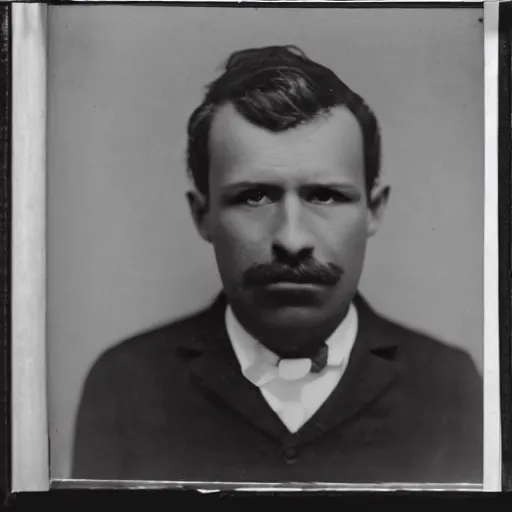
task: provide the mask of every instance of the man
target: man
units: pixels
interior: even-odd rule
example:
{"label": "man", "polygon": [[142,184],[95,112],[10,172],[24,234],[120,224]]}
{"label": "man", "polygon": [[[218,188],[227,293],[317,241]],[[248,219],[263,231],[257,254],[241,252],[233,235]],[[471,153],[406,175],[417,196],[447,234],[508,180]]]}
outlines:
{"label": "man", "polygon": [[203,102],[193,113],[188,124],[188,167],[195,187],[187,195],[200,236],[213,245],[224,290],[207,310],[132,338],[106,351],[93,366],[85,384],[77,420],[73,478],[244,482],[450,483],[482,481],[482,390],[480,378],[468,354],[378,316],[357,291],[368,238],[376,232],[388,200],[389,188],[379,181],[380,137],[377,119],[364,101],[328,69],[310,59],[296,47],[269,47],[236,52],[228,59],[225,72],[209,86]]}

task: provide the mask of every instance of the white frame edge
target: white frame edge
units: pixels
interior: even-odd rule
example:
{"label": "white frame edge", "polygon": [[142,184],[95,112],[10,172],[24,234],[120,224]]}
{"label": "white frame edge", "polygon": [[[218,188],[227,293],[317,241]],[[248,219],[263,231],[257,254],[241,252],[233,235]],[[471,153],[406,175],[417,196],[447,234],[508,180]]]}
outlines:
{"label": "white frame edge", "polygon": [[[50,488],[49,473],[48,425],[46,386],[46,228],[46,140],[47,6],[43,4],[13,2],[12,9],[13,76],[12,175],[13,188],[12,235],[12,491],[44,491]],[[484,298],[484,491],[501,491],[501,420],[500,411],[498,255],[498,44],[499,0],[487,0],[484,5],[485,56],[485,172]],[[458,3],[467,3],[472,0],[454,0]]]}
{"label": "white frame edge", "polygon": [[484,491],[497,492],[501,491],[501,431],[499,333],[499,284],[498,219],[498,74],[499,34],[499,2],[484,2],[485,64],[485,177],[484,252]]}
{"label": "white frame edge", "polygon": [[13,3],[12,8],[12,187],[12,471],[12,492],[27,491],[43,491],[49,489],[49,462],[46,381],[46,249],[45,244],[46,176],[46,62],[47,6],[43,4]]}
{"label": "white frame edge", "polygon": [[310,492],[327,491],[380,491],[384,492],[401,491],[423,491],[442,492],[457,491],[482,492],[482,485],[478,484],[414,483],[395,482],[381,483],[354,483],[310,482],[306,483],[296,482],[279,483],[239,482],[225,482],[175,481],[116,480],[54,479],[51,484],[52,489],[128,489],[132,490],[145,489],[192,489],[202,492],[220,492],[224,490],[270,492],[279,491],[285,492],[306,491]]}

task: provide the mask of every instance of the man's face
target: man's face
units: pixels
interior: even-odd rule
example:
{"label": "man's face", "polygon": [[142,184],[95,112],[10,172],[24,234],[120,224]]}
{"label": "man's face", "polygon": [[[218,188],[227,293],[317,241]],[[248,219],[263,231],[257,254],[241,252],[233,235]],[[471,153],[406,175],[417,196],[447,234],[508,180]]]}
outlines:
{"label": "man's face", "polygon": [[199,229],[204,238],[213,244],[219,271],[227,297],[239,321],[258,339],[277,352],[292,353],[310,344],[325,340],[342,319],[357,288],[363,265],[367,239],[376,229],[376,216],[367,203],[362,134],[357,120],[348,109],[340,106],[308,123],[280,133],[274,133],[252,125],[229,104],[221,107],[215,115],[210,134],[209,198],[204,198],[202,214],[195,214]]}

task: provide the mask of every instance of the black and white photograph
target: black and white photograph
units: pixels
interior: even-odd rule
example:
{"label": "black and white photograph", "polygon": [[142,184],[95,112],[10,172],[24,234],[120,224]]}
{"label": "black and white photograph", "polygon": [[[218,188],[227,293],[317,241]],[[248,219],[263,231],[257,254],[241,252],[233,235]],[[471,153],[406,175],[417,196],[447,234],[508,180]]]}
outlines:
{"label": "black and white photograph", "polygon": [[50,5],[47,12],[45,148],[46,294],[45,333],[49,476],[57,486],[128,482],[238,486],[309,486],[457,488],[481,490],[493,459],[485,439],[495,433],[486,421],[486,372],[498,343],[489,315],[486,202],[489,184],[485,23],[483,5],[429,6],[257,5],[170,2],[166,5]]}

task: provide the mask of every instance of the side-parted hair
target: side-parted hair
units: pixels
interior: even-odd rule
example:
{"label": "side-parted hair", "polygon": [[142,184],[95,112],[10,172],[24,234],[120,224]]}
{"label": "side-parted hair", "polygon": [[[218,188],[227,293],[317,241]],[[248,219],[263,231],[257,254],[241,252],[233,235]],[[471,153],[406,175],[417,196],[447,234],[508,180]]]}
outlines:
{"label": "side-parted hair", "polygon": [[357,119],[362,131],[364,147],[365,179],[367,194],[371,190],[380,172],[381,146],[380,129],[375,115],[363,99],[342,82],[332,70],[311,60],[297,46],[271,46],[261,48],[247,49],[233,53],[227,60],[223,74],[207,86],[204,100],[193,112],[188,121],[188,137],[187,160],[188,171],[198,191],[207,196],[209,187],[209,134],[215,112],[222,105],[231,103],[239,114],[254,125],[275,132],[281,132],[312,120],[317,116],[328,112],[335,107],[343,106],[349,109]]}

